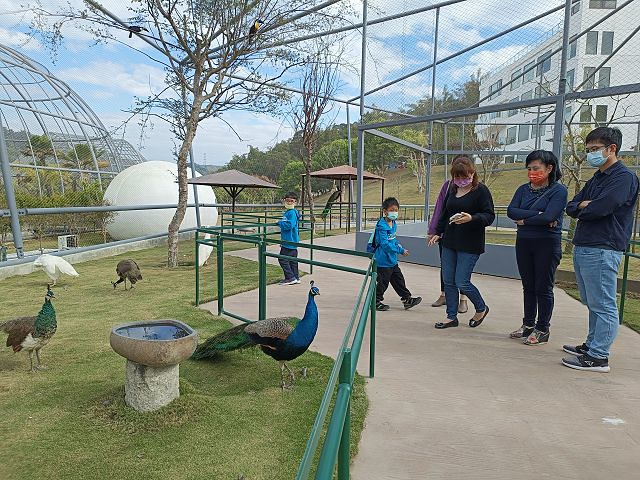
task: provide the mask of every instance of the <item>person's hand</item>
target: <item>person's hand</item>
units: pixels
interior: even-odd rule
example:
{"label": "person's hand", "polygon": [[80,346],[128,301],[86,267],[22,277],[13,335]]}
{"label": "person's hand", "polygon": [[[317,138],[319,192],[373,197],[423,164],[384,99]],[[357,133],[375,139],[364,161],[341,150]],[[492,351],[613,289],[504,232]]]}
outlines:
{"label": "person's hand", "polygon": [[549,228],[554,228],[558,226],[558,221],[556,221],[558,220],[554,221],[548,224]]}
{"label": "person's hand", "polygon": [[428,246],[432,246],[436,244],[439,241],[440,237],[439,235],[433,235],[429,238],[428,242]]}
{"label": "person's hand", "polygon": [[584,209],[590,202],[591,204],[591,200],[586,200],[584,201],[583,201],[578,204],[578,208],[580,209]]}
{"label": "person's hand", "polygon": [[516,220],[515,223],[520,226],[524,225],[524,220],[522,219],[518,220]]}
{"label": "person's hand", "polygon": [[472,216],[469,214],[465,212],[461,212],[460,214],[461,216],[456,220],[452,223],[459,224],[464,224],[469,222],[472,221]]}
{"label": "person's hand", "polygon": [[409,251],[406,249],[405,249],[402,254],[402,256],[409,256]]}
{"label": "person's hand", "polygon": [[432,234],[428,234],[426,238],[427,245],[428,243],[429,245],[429,243],[431,239],[434,235]]}

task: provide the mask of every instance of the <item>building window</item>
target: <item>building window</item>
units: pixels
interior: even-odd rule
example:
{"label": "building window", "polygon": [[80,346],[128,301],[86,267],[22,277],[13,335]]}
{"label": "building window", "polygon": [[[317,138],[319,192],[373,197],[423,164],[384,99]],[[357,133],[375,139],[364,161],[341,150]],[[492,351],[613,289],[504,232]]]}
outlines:
{"label": "building window", "polygon": [[500,88],[502,87],[502,79],[499,80],[489,87],[489,100],[499,96],[501,92]]}
{"label": "building window", "polygon": [[595,67],[584,67],[584,73],[583,82],[585,82],[583,86],[584,91],[585,90],[593,90],[595,87]]}
{"label": "building window", "polygon": [[617,1],[615,0],[590,0],[589,4],[589,8],[594,9],[615,9],[616,7]]}
{"label": "building window", "polygon": [[601,48],[601,55],[608,55],[612,54],[613,50],[613,46],[614,32],[610,31],[602,31]]}
{"label": "building window", "polygon": [[521,125],[519,126],[518,137],[518,142],[520,142],[525,141],[529,139],[529,132],[530,126],[528,125]]}
{"label": "building window", "polygon": [[547,52],[543,55],[538,57],[537,62],[542,62],[537,65],[536,72],[537,76],[541,76],[543,74],[547,72],[551,69],[551,52]]}
{"label": "building window", "polygon": [[577,41],[575,40],[569,43],[569,58],[574,58],[577,54]]}
{"label": "building window", "polygon": [[581,123],[588,123],[592,122],[592,106],[590,105],[582,105],[580,109],[580,112],[579,119]]}
{"label": "building window", "polygon": [[598,88],[606,88],[610,86],[611,68],[609,67],[602,67],[598,72]]}
{"label": "building window", "polygon": [[595,120],[598,123],[606,123],[607,121],[607,112],[608,108],[607,105],[596,105],[596,109]]}
{"label": "building window", "polygon": [[535,98],[539,98],[547,96],[550,94],[550,86],[549,82],[545,82],[540,85],[538,85],[535,89]]}
{"label": "building window", "polygon": [[567,72],[566,78],[567,82],[567,86],[569,90],[573,90],[573,88],[575,84],[575,69],[572,69]]}
{"label": "building window", "polygon": [[574,3],[571,8],[571,15],[573,15],[579,12],[580,10],[580,3],[579,1],[575,3]]}
{"label": "building window", "polygon": [[524,66],[524,71],[526,71],[526,73],[524,73],[523,79],[523,83],[530,81],[532,81],[535,77],[535,70],[534,66],[536,62],[534,61],[533,61],[528,64]]}
{"label": "building window", "polygon": [[513,72],[511,76],[511,80],[512,82],[510,86],[510,90],[514,90],[518,88],[521,84],[521,70],[518,70]]}
{"label": "building window", "polygon": [[597,54],[598,44],[598,35],[599,35],[597,31],[588,31],[586,37],[586,45],[585,54]]}
{"label": "building window", "polygon": [[531,138],[533,138],[540,137],[544,135],[546,130],[546,125],[542,124],[541,125],[537,125],[537,120],[533,120],[535,121],[532,121],[531,132]]}
{"label": "building window", "polygon": [[514,126],[507,129],[506,138],[506,144],[512,144],[516,142],[517,129],[518,128]]}
{"label": "building window", "polygon": [[[514,109],[512,110],[508,110],[507,115],[509,117],[516,115],[519,113],[519,109]],[[516,97],[510,100],[509,99],[509,103],[513,102],[517,102],[519,99],[519,97]]]}
{"label": "building window", "polygon": [[521,95],[521,99],[522,101],[527,100],[529,100],[533,98],[533,92],[534,91],[530,90]]}
{"label": "building window", "polygon": [[514,162],[514,156],[505,156],[504,159],[505,163],[509,164],[513,164]]}
{"label": "building window", "polygon": [[565,120],[566,120],[570,119],[572,112],[572,108],[571,106],[567,106],[566,108],[565,106],[564,116]]}

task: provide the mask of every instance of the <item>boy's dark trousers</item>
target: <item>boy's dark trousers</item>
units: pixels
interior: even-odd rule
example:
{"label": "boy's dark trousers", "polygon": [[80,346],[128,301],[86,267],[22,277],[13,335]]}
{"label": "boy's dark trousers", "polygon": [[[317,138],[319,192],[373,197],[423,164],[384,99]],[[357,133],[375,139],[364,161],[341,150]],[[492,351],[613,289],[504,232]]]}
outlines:
{"label": "boy's dark trousers", "polygon": [[[285,259],[278,259],[280,265],[283,271],[286,280],[300,279],[299,278],[298,262]],[[284,255],[292,257],[298,257],[298,250],[281,247],[280,255]]]}
{"label": "boy's dark trousers", "polygon": [[384,294],[390,283],[394,290],[400,297],[403,300],[411,298],[411,292],[406,288],[405,280],[398,264],[392,267],[377,267],[377,278],[376,303],[381,303],[384,298]]}

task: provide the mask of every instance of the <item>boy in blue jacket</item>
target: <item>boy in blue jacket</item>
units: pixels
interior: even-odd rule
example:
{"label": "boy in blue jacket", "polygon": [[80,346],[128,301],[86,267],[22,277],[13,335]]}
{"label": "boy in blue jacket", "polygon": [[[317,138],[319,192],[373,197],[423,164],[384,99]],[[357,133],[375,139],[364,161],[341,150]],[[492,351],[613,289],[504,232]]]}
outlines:
{"label": "boy in blue jacket", "polygon": [[[296,192],[290,192],[285,195],[283,201],[285,208],[282,219],[277,222],[281,230],[281,241],[288,242],[299,243],[298,223],[301,217],[299,212],[295,208],[298,198]],[[278,284],[283,285],[291,285],[301,283],[299,277],[298,262],[284,259],[279,259],[279,263],[284,273],[284,279]],[[297,246],[290,244],[283,244],[279,254],[297,258],[298,254]]]}
{"label": "boy in blue jacket", "polygon": [[383,216],[378,222],[371,239],[372,247],[377,266],[376,311],[386,311],[391,308],[382,302],[385,292],[390,284],[400,297],[405,309],[409,309],[421,303],[422,297],[412,297],[406,286],[404,277],[399,267],[397,258],[398,254],[409,256],[409,251],[403,248],[398,242],[396,238],[397,227],[396,222],[399,210],[399,203],[396,198],[388,197],[382,204]]}

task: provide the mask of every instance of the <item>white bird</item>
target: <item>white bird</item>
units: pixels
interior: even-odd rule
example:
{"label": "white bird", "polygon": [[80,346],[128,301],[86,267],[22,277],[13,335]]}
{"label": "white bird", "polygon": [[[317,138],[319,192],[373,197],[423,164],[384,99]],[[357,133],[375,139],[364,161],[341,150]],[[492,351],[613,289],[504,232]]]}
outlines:
{"label": "white bird", "polygon": [[[214,248],[208,245],[199,244],[198,248],[199,248],[198,254],[199,262],[199,267],[203,266],[209,258]],[[210,239],[211,235],[207,233],[204,237],[204,239]]]}
{"label": "white bird", "polygon": [[47,275],[53,280],[53,285],[55,285],[58,278],[63,274],[75,277],[78,277],[79,275],[72,265],[63,258],[47,254],[43,254],[36,259],[33,264],[33,270],[35,271],[38,267],[42,268]]}

